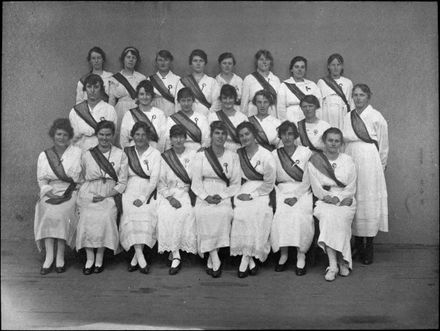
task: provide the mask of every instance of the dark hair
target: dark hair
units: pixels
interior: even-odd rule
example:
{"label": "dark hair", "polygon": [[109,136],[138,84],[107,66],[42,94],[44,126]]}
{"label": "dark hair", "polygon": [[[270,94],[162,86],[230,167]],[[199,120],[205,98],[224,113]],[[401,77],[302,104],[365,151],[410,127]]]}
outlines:
{"label": "dark hair", "polygon": [[172,126],[169,133],[170,137],[170,138],[180,136],[184,136],[186,139],[187,137],[187,132],[186,127],[180,124],[176,124]]}
{"label": "dark hair", "polygon": [[96,47],[91,48],[88,53],[87,60],[89,63],[91,59],[91,55],[93,51],[94,52],[100,54],[103,60],[103,63],[105,63],[106,57],[105,53],[100,47],[94,46]]}
{"label": "dark hair", "polygon": [[159,56],[165,59],[169,59],[167,60],[173,61],[173,56],[170,51],[166,50],[161,50],[157,52],[155,60],[157,61],[157,59]]}
{"label": "dark hair", "polygon": [[218,63],[221,64],[221,63],[224,59],[231,58],[232,58],[234,66],[235,64],[236,66],[236,62],[235,58],[232,53],[228,52],[225,52],[220,55],[218,59]]}
{"label": "dark hair", "polygon": [[146,93],[151,95],[153,98],[155,97],[154,88],[153,84],[148,80],[144,80],[140,82],[139,83],[136,88],[136,97],[137,97],[139,93],[141,88],[144,88]]}
{"label": "dark hair", "polygon": [[184,87],[179,90],[177,94],[177,100],[178,102],[183,98],[191,97],[193,101],[195,101],[195,97],[193,93],[190,88],[186,87]]}
{"label": "dark hair", "polygon": [[254,96],[252,100],[252,102],[255,106],[256,104],[256,100],[257,96],[264,96],[269,102],[270,106],[274,105],[275,101],[274,100],[273,94],[268,91],[263,89],[258,91],[257,91]]}
{"label": "dark hair", "polygon": [[224,84],[221,89],[219,99],[221,100],[222,97],[233,97],[235,102],[236,100],[237,102],[238,95],[236,89],[236,88],[231,85],[227,84]]}
{"label": "dark hair", "polygon": [[369,99],[371,98],[372,94],[371,90],[370,89],[366,84],[365,84],[362,83],[354,85],[354,86],[352,90],[352,95],[354,91],[357,88],[361,89],[363,92],[367,94]]}
{"label": "dark hair", "polygon": [[225,123],[221,121],[217,120],[218,121],[213,121],[210,125],[210,137],[212,137],[215,130],[217,129],[223,131],[227,136],[228,132],[227,127]]}
{"label": "dark hair", "polygon": [[320,108],[320,104],[318,98],[314,95],[305,95],[300,101],[300,107],[302,106],[303,102],[306,102],[312,104],[316,106],[316,109]]}
{"label": "dark hair", "polygon": [[307,59],[301,56],[295,56],[291,61],[289,67],[289,71],[291,71],[293,67],[296,62],[303,61],[305,63],[305,67],[307,71]]}
{"label": "dark hair", "polygon": [[206,65],[208,62],[207,54],[202,50],[200,49],[196,49],[192,51],[189,57],[189,65],[193,64],[192,63],[192,61],[195,56],[198,56],[201,57],[204,61]]}
{"label": "dark hair", "polygon": [[136,56],[136,60],[135,69],[137,69],[141,61],[140,53],[139,52],[137,48],[130,46],[126,47],[126,49],[125,47],[120,56],[120,61],[123,67],[124,67],[124,60],[127,54],[130,52],[134,55]]}
{"label": "dark hair", "polygon": [[287,120],[283,122],[282,122],[277,131],[278,131],[278,136],[281,140],[281,135],[287,133],[288,129],[291,128],[292,128],[294,134],[295,140],[299,135],[298,130],[295,124],[294,123]]}
{"label": "dark hair", "polygon": [[270,68],[272,68],[274,64],[274,60],[272,55],[269,50],[261,49],[263,50],[259,50],[255,55],[255,67],[257,67],[257,63],[259,59],[263,54],[265,58],[270,60],[271,62]]}
{"label": "dark hair", "polygon": [[[339,54],[337,53],[333,53],[335,54],[330,55],[327,61],[327,66],[335,59],[337,59],[342,65],[344,62],[344,61],[343,57]],[[341,71],[341,75],[343,74],[344,70],[343,68]],[[327,67],[327,69],[330,74],[330,71]]]}
{"label": "dark hair", "polygon": [[86,91],[86,85],[94,85],[98,83],[100,84],[100,89],[102,90],[104,87],[104,83],[102,79],[99,75],[90,73],[85,77],[83,87],[83,91]]}
{"label": "dark hair", "polygon": [[253,135],[255,137],[257,136],[258,132],[254,125],[250,122],[248,121],[244,121],[238,125],[236,129],[237,135],[239,135],[240,131],[245,128],[247,128]]}
{"label": "dark hair", "polygon": [[146,123],[141,121],[137,121],[133,126],[130,133],[131,137],[134,137],[135,133],[140,129],[143,128],[148,138],[149,139],[150,139],[151,131],[149,125]]}
{"label": "dark hair", "polygon": [[322,141],[325,142],[328,135],[329,134],[337,134],[339,135],[341,139],[341,143],[345,142],[344,141],[344,139],[343,134],[341,130],[335,127],[331,127],[324,131],[324,132],[322,136]]}
{"label": "dark hair", "polygon": [[50,128],[48,133],[51,138],[54,138],[55,134],[57,130],[63,130],[68,133],[69,139],[73,138],[74,134],[74,133],[73,129],[68,118],[59,118],[55,120]]}
{"label": "dark hair", "polygon": [[115,126],[114,122],[106,120],[103,120],[98,123],[96,128],[95,131],[96,136],[100,130],[105,129],[109,129],[111,130],[113,135],[115,134]]}

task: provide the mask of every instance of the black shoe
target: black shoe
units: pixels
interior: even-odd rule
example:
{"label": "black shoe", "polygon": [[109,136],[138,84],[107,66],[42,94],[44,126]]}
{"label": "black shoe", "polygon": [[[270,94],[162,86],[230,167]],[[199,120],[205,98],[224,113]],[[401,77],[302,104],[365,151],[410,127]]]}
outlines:
{"label": "black shoe", "polygon": [[142,268],[140,267],[139,266],[139,271],[144,274],[148,274],[150,269],[150,265],[148,263],[146,266]]}
{"label": "black shoe", "polygon": [[364,256],[362,260],[362,263],[365,265],[369,265],[373,263],[373,255],[374,257],[373,249],[373,245],[367,245]]}
{"label": "black shoe", "polygon": [[91,275],[93,271],[93,264],[91,267],[87,268],[84,266],[83,269],[83,274],[86,275]]}
{"label": "black shoe", "polygon": [[[181,268],[181,262],[180,262],[177,267],[170,267],[169,271],[169,275],[176,275],[179,271]],[[182,260],[178,258],[174,258],[173,260],[177,260],[181,261]]]}
{"label": "black shoe", "polygon": [[295,274],[298,276],[302,276],[306,274],[306,267],[302,268],[295,267]]}
{"label": "black shoe", "polygon": [[286,270],[287,270],[287,262],[283,263],[285,264],[280,264],[278,263],[275,267],[275,272],[282,272]]}
{"label": "black shoe", "polygon": [[247,267],[246,271],[242,272],[239,270],[238,271],[238,277],[241,278],[246,278],[249,274],[249,270]]}
{"label": "black shoe", "polygon": [[64,273],[66,270],[65,265],[61,267],[56,267],[55,270],[57,273]]}
{"label": "black shoe", "polygon": [[222,264],[220,264],[219,268],[215,271],[212,269],[211,275],[213,278],[217,278],[221,276],[222,270]]}
{"label": "black shoe", "polygon": [[104,269],[104,267],[102,266],[95,266],[94,270],[92,271],[95,273],[101,273]]}
{"label": "black shoe", "polygon": [[258,266],[256,263],[254,267],[255,268],[249,269],[249,275],[253,276],[257,275],[258,271]]}
{"label": "black shoe", "polygon": [[364,238],[355,236],[354,239],[354,243],[352,251],[352,258],[353,260],[357,258],[358,258],[362,261],[364,258],[365,251]]}
{"label": "black shoe", "polygon": [[133,266],[132,264],[131,266],[131,262],[128,266],[127,270],[130,272],[133,272],[139,269],[139,265],[137,264]]}
{"label": "black shoe", "polygon": [[52,270],[52,268],[51,267],[47,268],[41,267],[40,272],[41,275],[45,275],[51,272]]}
{"label": "black shoe", "polygon": [[207,266],[205,270],[207,274],[212,276],[213,269],[208,267]]}

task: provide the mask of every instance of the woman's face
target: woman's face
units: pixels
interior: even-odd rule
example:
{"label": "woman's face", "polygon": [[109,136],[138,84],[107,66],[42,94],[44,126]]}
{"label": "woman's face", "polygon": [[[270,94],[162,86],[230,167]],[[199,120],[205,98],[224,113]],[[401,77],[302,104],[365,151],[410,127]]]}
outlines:
{"label": "woman's face", "polygon": [[311,119],[315,118],[316,114],[316,107],[314,104],[303,101],[300,106],[306,119]]}
{"label": "woman's face", "polygon": [[55,145],[59,147],[67,147],[69,144],[70,138],[68,132],[62,129],[57,129],[54,134],[53,140]]}
{"label": "woman's face", "polygon": [[103,69],[103,58],[101,54],[96,52],[92,52],[90,56],[90,65],[92,66],[93,70],[95,70],[99,71]]}
{"label": "woman's face", "polygon": [[233,109],[235,104],[235,100],[234,97],[230,96],[221,95],[220,98],[221,103],[222,105],[222,109],[225,110],[231,110]]}
{"label": "woman's face", "polygon": [[341,75],[343,68],[343,64],[339,62],[340,61],[336,58],[335,57],[328,65],[328,69],[332,77],[333,76],[338,77]]}
{"label": "woman's face", "polygon": [[296,79],[303,79],[305,75],[306,71],[306,65],[304,61],[298,61],[294,63],[292,68],[291,70],[292,76]]}
{"label": "woman's face", "polygon": [[97,136],[99,145],[104,148],[107,148],[111,146],[114,134],[110,128],[102,128],[102,129],[98,131]]}
{"label": "woman's face", "polygon": [[205,61],[199,56],[193,56],[191,63],[191,67],[195,73],[203,73],[205,68]]}
{"label": "woman's face", "polygon": [[211,144],[218,147],[223,147],[226,141],[227,137],[227,132],[224,131],[220,129],[215,129],[212,134],[211,139]]}
{"label": "woman's face", "polygon": [[139,128],[134,134],[133,139],[135,143],[136,147],[141,148],[147,146],[149,141],[148,136],[144,129],[143,128]]}
{"label": "woman's face", "polygon": [[366,107],[369,103],[369,97],[367,93],[363,92],[361,88],[358,87],[354,89],[352,97],[353,97],[353,100],[357,109],[362,109]]}
{"label": "woman's face", "polygon": [[294,131],[291,126],[285,132],[280,135],[284,146],[287,147],[293,146],[294,144],[295,139],[296,139]]}
{"label": "woman's face", "polygon": [[258,114],[264,116],[264,115],[268,115],[268,110],[270,106],[270,102],[269,101],[266,97],[262,95],[259,95],[256,97],[255,104],[257,108]]}
{"label": "woman's face", "polygon": [[246,147],[256,144],[255,138],[251,131],[247,128],[243,128],[238,132],[241,145],[244,147]]}
{"label": "woman's face", "polygon": [[144,106],[146,106],[150,105],[153,100],[153,96],[145,91],[145,88],[141,87],[143,88],[140,88],[137,98],[140,104]]}
{"label": "woman's face", "polygon": [[186,140],[185,136],[181,135],[177,135],[170,138],[170,140],[171,146],[176,149],[180,149],[184,147],[184,142],[185,144]]}
{"label": "woman's face", "polygon": [[232,73],[234,68],[233,58],[225,58],[220,64],[220,68],[222,73],[227,75]]}
{"label": "woman's face", "polygon": [[171,60],[166,58],[160,57],[162,56],[157,56],[156,63],[156,65],[159,71],[164,72],[168,72],[170,69],[171,64]]}
{"label": "woman's face", "polygon": [[101,91],[101,86],[99,82],[97,82],[94,84],[87,83],[86,86],[86,92],[88,101],[92,101],[93,102],[101,99],[102,96]]}
{"label": "woman's face", "polygon": [[130,51],[129,50],[124,58],[124,68],[130,70],[134,70],[135,66],[137,62],[137,58],[135,54]]}
{"label": "woman's face", "polygon": [[264,55],[261,55],[257,61],[257,68],[261,71],[265,72],[270,71],[271,64],[271,60],[266,58]]}
{"label": "woman's face", "polygon": [[328,133],[324,142],[326,151],[332,153],[337,153],[342,144],[342,140],[340,135],[336,133]]}
{"label": "woman's face", "polygon": [[194,101],[191,97],[184,97],[179,100],[179,103],[181,107],[181,110],[185,112],[190,112],[192,110],[192,106]]}

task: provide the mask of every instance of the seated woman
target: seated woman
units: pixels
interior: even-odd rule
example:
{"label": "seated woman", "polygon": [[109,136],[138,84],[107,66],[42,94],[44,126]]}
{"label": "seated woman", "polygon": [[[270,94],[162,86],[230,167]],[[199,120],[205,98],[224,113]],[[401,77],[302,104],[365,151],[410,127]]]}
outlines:
{"label": "seated woman", "polygon": [[108,102],[109,85],[109,81],[113,74],[110,72],[104,71],[103,69],[106,57],[104,51],[99,47],[94,46],[88,53],[87,60],[92,70],[79,79],[77,86],[76,97],[76,105],[88,99],[84,88],[85,78],[90,74],[96,74],[100,76],[104,82],[103,87],[101,91],[102,95],[102,100]]}
{"label": "seated woman", "polygon": [[218,111],[209,115],[208,120],[211,123],[219,120],[226,124],[227,132],[227,136],[225,146],[225,148],[235,152],[241,145],[236,131],[236,127],[241,123],[248,120],[246,116],[242,113],[234,108],[234,105],[237,99],[237,92],[235,88],[228,84],[222,86],[220,94],[221,110]]}
{"label": "seated woman", "polygon": [[157,209],[158,221],[157,226],[158,252],[161,253],[168,251],[172,253],[172,262],[168,274],[173,275],[177,274],[181,267],[181,261],[180,250],[195,254],[197,254],[196,226],[193,206],[196,198],[190,189],[192,173],[192,164],[196,151],[184,147],[187,134],[185,127],[176,124],[170,128],[170,138],[172,148],[162,153],[160,177],[158,187],[158,198]]}
{"label": "seated woman", "polygon": [[[167,121],[166,135],[169,134],[171,127],[177,124],[183,125],[187,131],[187,135],[189,136],[185,143],[185,148],[187,148],[196,151],[202,147],[209,146],[209,126],[207,118],[202,114],[200,112],[194,111],[193,106],[195,98],[190,88],[184,87],[177,92],[177,100],[181,108],[181,110],[169,117]],[[169,136],[166,136],[165,145],[165,149],[169,149],[171,145]]]}
{"label": "seated woman", "polygon": [[127,186],[122,196],[123,213],[122,213],[119,231],[121,246],[128,252],[133,245],[135,252],[127,271],[133,272],[139,268],[141,273],[148,274],[150,266],[147,263],[143,254],[144,244],[152,249],[156,242],[156,226],[157,222],[156,205],[156,189],[159,179],[161,158],[159,151],[149,145],[150,128],[145,122],[136,122],[133,127],[130,134],[134,141],[135,145],[130,147],[126,147],[124,151],[128,159],[128,177]]}
{"label": "seated woman", "polygon": [[311,151],[323,151],[324,147],[324,143],[322,139],[322,135],[330,126],[328,123],[320,119],[316,115],[316,110],[320,107],[319,100],[313,95],[307,95],[302,98],[300,103],[301,109],[305,117],[297,123],[299,136],[296,141],[297,145],[307,146]]}
{"label": "seated woman", "polygon": [[[128,162],[126,154],[120,149],[112,145],[115,132],[115,126],[113,122],[107,121],[102,121],[97,124],[96,133],[98,140],[98,145],[83,153],[81,161],[82,173],[85,181],[79,190],[78,201],[80,216],[77,229],[76,248],[78,250],[85,248],[87,260],[83,270],[83,274],[99,273],[104,270],[103,263],[104,252],[106,248],[113,250],[115,254],[119,251],[119,240],[117,220],[122,208],[121,195],[125,190],[127,183]],[[96,260],[94,251],[96,247]]]}
{"label": "seated woman", "polygon": [[198,250],[199,254],[209,253],[209,257],[207,263],[207,273],[215,278],[220,276],[221,272],[221,262],[218,255],[218,249],[222,247],[230,247],[230,240],[231,224],[233,216],[232,202],[231,198],[238,193],[241,183],[241,179],[240,166],[238,156],[235,152],[225,149],[226,138],[228,134],[228,130],[225,124],[220,121],[215,121],[211,123],[211,146],[197,153],[194,160],[192,190],[197,196],[197,200],[195,208],[197,231]]}
{"label": "seated woman", "polygon": [[234,108],[236,111],[240,111],[240,107],[242,91],[243,79],[234,73],[234,69],[236,64],[235,58],[232,53],[226,52],[220,55],[218,59],[218,63],[220,68],[220,72],[215,78],[220,88],[227,84],[233,86],[236,90],[237,97],[234,103]]}
{"label": "seated woman", "polygon": [[140,122],[146,123],[149,128],[149,133],[152,137],[149,137],[149,145],[163,152],[165,141],[165,136],[166,122],[167,120],[162,110],[153,106],[153,100],[155,96],[154,91],[154,87],[150,81],[145,80],[140,82],[136,88],[136,102],[138,106],[129,110],[123,117],[120,130],[120,144],[121,148],[134,145],[133,137],[130,134],[135,123]]}
{"label": "seated woman", "polygon": [[[276,163],[270,151],[258,145],[256,138],[257,132],[252,123],[248,122],[243,122],[237,128],[238,133],[243,147],[237,150],[239,157],[241,169],[241,178],[245,181],[238,193],[234,198],[235,207],[233,221],[231,230],[230,251],[231,256],[242,255],[237,277],[242,278],[257,274],[257,266],[253,258],[255,257],[264,263],[270,251],[270,243],[269,238],[273,216],[273,210],[269,203],[269,194],[274,188],[276,176]],[[273,200],[271,204],[273,207]]]}
{"label": "seated woman", "polygon": [[[200,113],[207,117],[209,113],[217,111],[220,107],[218,99],[220,88],[216,80],[204,73],[205,67],[208,62],[207,54],[202,50],[196,49],[191,52],[189,59],[189,64],[191,68],[191,74],[181,78],[177,85],[176,91],[178,91],[184,87],[186,87],[190,89],[195,97],[194,108],[195,111]],[[176,100],[176,112],[180,110],[181,106],[178,100]]]}
{"label": "seated woman", "polygon": [[318,239],[318,244],[328,256],[329,262],[329,266],[326,270],[325,280],[330,281],[334,281],[338,273],[342,276],[348,276],[352,267],[352,261],[350,245],[351,233],[351,226],[356,209],[356,203],[354,197],[356,190],[356,170],[355,165],[351,157],[343,153],[339,153],[339,149],[343,142],[342,132],[336,128],[330,128],[324,132],[323,137],[325,148],[323,153],[315,153],[310,159],[308,165],[310,181],[313,193],[318,199],[314,210],[314,214],[319,220],[319,225],[320,233]]}
{"label": "seated woman", "polygon": [[301,276],[306,274],[306,254],[312,243],[314,235],[313,204],[307,167],[308,161],[312,153],[307,147],[299,146],[297,147],[294,142],[298,136],[298,132],[294,123],[285,120],[278,129],[278,134],[283,143],[283,147],[273,151],[272,154],[276,161],[277,180],[276,191],[277,206],[272,225],[270,239],[273,252],[278,252],[281,248],[281,255],[275,271],[280,272],[287,269],[288,247],[297,247],[296,275]]}
{"label": "seated woman", "polygon": [[81,149],[69,144],[73,134],[73,130],[67,118],[61,118],[54,121],[49,131],[49,135],[54,143],[53,147],[46,150],[39,155],[37,166],[37,177],[40,190],[40,198],[36,205],[34,223],[34,231],[37,248],[41,252],[43,241],[46,253],[45,260],[39,273],[44,275],[52,271],[52,265],[54,258],[54,243],[57,242],[56,265],[55,272],[60,273],[65,272],[64,254],[66,241],[70,247],[75,248],[75,235],[77,223],[77,217],[75,210],[77,197],[76,186],[79,180],[81,169]]}

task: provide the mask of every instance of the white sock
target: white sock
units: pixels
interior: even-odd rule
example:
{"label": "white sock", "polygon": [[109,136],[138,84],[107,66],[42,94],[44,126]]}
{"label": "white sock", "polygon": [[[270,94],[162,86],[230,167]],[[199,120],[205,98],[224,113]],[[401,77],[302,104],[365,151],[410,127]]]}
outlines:
{"label": "white sock", "polygon": [[105,247],[101,247],[97,249],[96,257],[95,262],[95,266],[97,267],[101,267],[103,263],[103,262]]}
{"label": "white sock", "polygon": [[280,258],[278,263],[282,265],[282,264],[286,263],[286,262],[288,258],[288,247],[281,247],[280,249],[281,253]]}
{"label": "white sock", "polygon": [[[179,250],[175,250],[177,251],[173,251],[172,254],[173,258],[171,266],[172,268],[176,268],[180,263],[180,253]],[[177,260],[178,258],[179,260]]]}
{"label": "white sock", "polygon": [[95,258],[94,251],[94,249],[92,248],[85,248],[86,252],[87,260],[85,266],[85,268],[91,268],[93,266]]}
{"label": "white sock", "polygon": [[141,244],[136,244],[135,246],[134,244],[135,250],[135,252],[138,263],[141,268],[142,268],[146,267],[147,263],[143,254],[143,245]]}
{"label": "white sock", "polygon": [[43,264],[43,268],[48,268],[52,265],[54,258],[54,239],[52,238],[46,238],[45,240],[44,238],[45,245],[45,249],[46,253],[45,260]]}
{"label": "white sock", "polygon": [[331,248],[327,247],[326,248],[327,253],[329,260],[329,265],[330,269],[335,270],[339,269],[338,268],[337,263],[336,251]]}
{"label": "white sock", "polygon": [[56,262],[56,266],[59,267],[63,267],[65,262],[64,259],[65,245],[65,241],[61,239],[58,239],[57,242],[57,249]]}
{"label": "white sock", "polygon": [[249,256],[244,256],[243,254],[239,268],[240,273],[241,272],[245,272],[246,271],[249,264]]}
{"label": "white sock", "polygon": [[132,266],[136,266],[138,263],[137,256],[136,258],[136,253],[134,253],[133,257],[130,263]]}
{"label": "white sock", "polygon": [[210,253],[207,261],[207,267],[210,269],[214,268],[213,267],[213,263],[211,258],[211,254]]}
{"label": "white sock", "polygon": [[300,252],[300,251],[298,248],[297,255],[297,262],[296,266],[301,269],[303,269],[305,266],[306,260],[305,262],[306,257],[305,253]]}
{"label": "white sock", "polygon": [[219,258],[217,249],[216,249],[212,251],[211,250],[210,255],[212,263],[212,267],[214,271],[217,271],[219,268],[221,264],[221,262]]}
{"label": "white sock", "polygon": [[256,266],[255,261],[254,262],[253,257],[250,257],[249,260],[249,268],[252,269]]}

